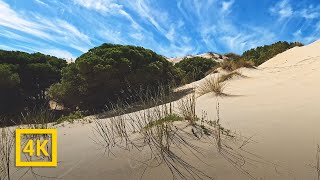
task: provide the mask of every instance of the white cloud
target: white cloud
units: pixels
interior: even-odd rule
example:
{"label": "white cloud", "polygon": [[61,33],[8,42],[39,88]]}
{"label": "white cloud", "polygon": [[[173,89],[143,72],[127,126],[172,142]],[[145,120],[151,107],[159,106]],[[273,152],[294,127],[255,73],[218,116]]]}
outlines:
{"label": "white cloud", "polygon": [[35,2],[37,2],[39,4],[44,6],[49,7],[49,5],[40,0],[35,0]]}
{"label": "white cloud", "polygon": [[296,31],[292,34],[294,38],[293,41],[297,41],[302,42],[306,44],[312,43],[313,42],[319,39],[320,37],[320,20],[319,22],[314,25],[315,26],[310,26],[309,29],[310,27],[313,31],[306,36],[305,35],[304,30],[300,29]]}
{"label": "white cloud", "polygon": [[65,50],[63,50],[53,47],[49,45],[44,44],[36,45],[32,47],[29,46],[29,44],[24,45],[20,43],[18,44],[13,44],[8,46],[6,45],[0,45],[0,49],[10,50],[27,51],[31,53],[40,52],[40,53],[54,56],[65,59],[68,61],[75,60],[76,58],[73,54]]}
{"label": "white cloud", "polygon": [[[9,5],[4,2],[0,0],[0,26],[1,26],[35,37],[47,42],[53,42],[59,44],[63,46],[68,46],[73,48],[82,52],[86,52],[90,46],[92,48],[92,44],[88,36],[79,31],[76,27],[65,21],[60,19],[54,18],[49,19],[43,16],[32,13],[26,14],[22,14],[18,12],[13,10]],[[23,38],[19,35],[11,37],[17,39],[15,40],[25,41],[25,35]]]}
{"label": "white cloud", "polygon": [[259,45],[259,42],[254,35],[246,34],[242,33],[234,36],[224,36],[220,39],[224,41],[225,41],[226,44],[228,48],[234,52],[238,53],[243,52],[243,51]]}
{"label": "white cloud", "polygon": [[[177,0],[171,4],[172,8],[168,7],[156,0],[83,0],[55,1],[33,0],[39,4],[46,3],[50,5],[50,9],[60,15],[53,17],[49,17],[41,12],[17,11],[14,6],[10,7],[4,0],[0,0],[0,37],[11,38],[12,44],[22,42],[26,45],[29,40],[29,45],[37,50],[42,46],[52,54],[63,54],[68,57],[73,54],[59,50],[54,50],[54,46],[68,47],[83,52],[99,43],[107,42],[121,44],[131,44],[138,45],[153,49],[164,55],[172,56],[191,54],[206,50],[219,52],[232,51],[239,53],[252,47],[269,43],[278,40],[275,35],[287,33],[297,37],[305,42],[309,41],[320,35],[320,25],[314,25],[320,15],[320,6],[314,7],[305,3],[293,4],[294,1],[286,0],[273,1],[272,7],[266,10],[282,21],[275,21],[273,26],[262,26],[266,22],[248,21],[232,16],[228,16],[229,12],[235,11],[235,0],[225,0],[221,1],[213,0]],[[300,32],[293,28],[291,18],[299,18],[294,27],[301,25]],[[56,17],[65,17],[73,21],[67,21]],[[310,37],[304,38],[306,33]],[[49,43],[52,47],[46,47]],[[85,28],[80,25],[85,24]]]}
{"label": "white cloud", "polygon": [[68,61],[74,60],[77,58],[70,53],[70,52],[64,50],[53,48],[49,48],[51,49],[41,49],[41,51],[39,52],[46,54],[47,54],[61,58],[63,58],[67,60]]}
{"label": "white cloud", "polygon": [[174,28],[172,28],[165,34],[167,35],[165,35],[168,40],[173,41],[174,41],[175,37],[175,32]]}
{"label": "white cloud", "polygon": [[124,39],[120,31],[113,30],[109,29],[103,29],[105,30],[101,30],[99,33],[100,36],[109,43],[120,44],[128,44],[128,41]]}
{"label": "white cloud", "polygon": [[310,8],[306,9],[302,9],[299,13],[300,16],[306,19],[315,19],[320,17],[319,8]]}
{"label": "white cloud", "polygon": [[119,18],[119,15],[128,19],[131,23],[132,28],[136,30],[140,30],[143,29],[140,24],[138,24],[130,14],[124,10],[123,5],[118,4],[115,0],[73,0],[74,3],[81,6],[91,10],[93,10],[105,16],[109,15],[118,16]]}
{"label": "white cloud", "polygon": [[294,12],[293,13],[292,7],[288,0],[281,0],[272,7],[270,8],[270,12],[279,16],[280,19],[278,20],[284,20],[282,19],[288,18],[292,16]]}
{"label": "white cloud", "polygon": [[[126,7],[137,13],[140,18],[140,22],[141,21],[149,26],[147,30],[142,28],[137,32],[131,33],[130,37],[135,37],[136,40],[140,37],[136,36],[143,32],[144,36],[144,42],[153,46],[156,46],[158,50],[159,48],[161,53],[172,54],[176,55],[185,52],[189,53],[191,48],[188,48],[191,44],[190,40],[187,39],[182,30],[185,26],[185,22],[180,18],[169,18],[169,12],[165,9],[159,9],[158,6],[157,1],[147,0],[138,0],[136,1],[127,1],[127,6]],[[149,28],[154,28],[156,34],[165,37],[169,42],[169,44],[166,43],[162,44],[153,38],[153,31]]]}
{"label": "white cloud", "polygon": [[144,39],[144,35],[141,33],[134,33],[129,35],[136,40],[142,41]]}
{"label": "white cloud", "polygon": [[11,9],[10,6],[2,1],[0,1],[0,25],[3,26],[20,31],[22,31],[22,30],[27,33],[32,34],[38,37],[44,38],[48,38],[51,36],[50,35],[40,30],[41,29],[41,25],[38,24],[31,21],[26,20],[21,16]]}
{"label": "white cloud", "polygon": [[294,38],[296,38],[296,39],[301,37],[302,33],[301,29],[297,30],[297,31],[293,33]]}
{"label": "white cloud", "polygon": [[160,53],[165,55],[167,54],[171,54],[173,58],[174,57],[179,57],[184,56],[188,54],[194,54],[198,53],[197,49],[194,48],[194,46],[182,46],[184,47],[177,46],[173,44],[169,44],[171,45],[167,47],[161,46],[159,47],[159,51]]}
{"label": "white cloud", "polygon": [[122,7],[122,6],[116,3],[112,0],[74,0],[74,3],[89,9],[95,10],[99,12],[104,14],[109,13],[118,13],[116,12],[123,8]]}
{"label": "white cloud", "polygon": [[223,1],[222,3],[222,7],[221,11],[224,12],[229,12],[231,8],[234,3],[234,0],[229,0],[231,1]]}
{"label": "white cloud", "polygon": [[14,50],[16,49],[9,46],[5,45],[0,45],[0,49],[9,50]]}
{"label": "white cloud", "polygon": [[163,34],[167,33],[166,32],[165,27],[160,24],[162,23],[166,23],[167,18],[168,20],[168,15],[164,12],[159,12],[158,10],[151,8],[150,3],[147,1],[142,0],[139,0],[135,1],[130,1],[130,3],[129,3],[132,9],[136,11],[139,15],[141,17],[145,19],[151,24],[160,32]]}

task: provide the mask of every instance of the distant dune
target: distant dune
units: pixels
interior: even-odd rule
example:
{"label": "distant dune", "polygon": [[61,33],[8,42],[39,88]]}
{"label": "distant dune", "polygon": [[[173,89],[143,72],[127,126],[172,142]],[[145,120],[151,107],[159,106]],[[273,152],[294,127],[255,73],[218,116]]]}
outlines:
{"label": "distant dune", "polygon": [[191,55],[189,55],[182,57],[171,58],[167,58],[167,60],[174,63],[178,63],[179,62],[185,58],[200,57],[206,58],[208,59],[212,59],[218,62],[223,61],[221,60],[227,59],[227,57],[223,55],[217,53],[209,52],[207,53],[201,54],[193,56]]}

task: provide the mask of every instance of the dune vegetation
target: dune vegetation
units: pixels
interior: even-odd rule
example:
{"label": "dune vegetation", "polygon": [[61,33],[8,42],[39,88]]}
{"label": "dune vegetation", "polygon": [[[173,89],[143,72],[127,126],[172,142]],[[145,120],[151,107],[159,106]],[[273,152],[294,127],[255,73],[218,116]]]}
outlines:
{"label": "dune vegetation", "polygon": [[49,97],[57,102],[62,103],[68,108],[74,110],[77,108],[83,111],[96,112],[111,104],[116,102],[120,99],[129,103],[135,102],[139,99],[134,94],[150,92],[156,92],[160,86],[169,87],[180,83],[181,80],[180,69],[175,68],[171,63],[161,56],[150,50],[140,47],[106,44],[89,50],[89,52],[82,55],[67,67],[63,69],[61,83],[54,84],[49,90]]}
{"label": "dune vegetation", "polygon": [[[223,69],[232,72],[221,77],[220,82],[224,81],[235,75],[233,71],[242,67],[253,68],[279,53],[296,46],[302,46],[301,43],[276,42],[275,44],[259,47],[246,51],[240,56],[233,53],[224,54],[229,58],[219,63],[212,59],[208,59],[200,57],[186,58],[174,65],[163,57],[152,51],[142,47],[105,44],[90,50],[75,60],[75,62],[67,63],[65,60],[39,53],[30,54],[17,51],[0,51],[0,96],[1,102],[7,102],[0,105],[0,114],[3,120],[0,124],[18,124],[22,122],[21,113],[25,114],[35,109],[46,108],[50,108],[47,102],[52,101],[62,106],[62,111],[55,111],[55,117],[53,121],[62,121],[66,119],[75,117],[73,111],[76,111],[76,117],[82,117],[85,115],[94,114],[103,111],[113,104],[120,100],[130,104],[141,100],[135,95],[148,92],[151,94],[158,91],[160,86],[166,87],[167,93],[176,87],[199,80],[211,73],[216,73],[219,66]],[[216,87],[217,83],[213,81],[209,83],[205,83],[210,87]],[[223,88],[213,89],[216,91]]]}
{"label": "dune vegetation", "polygon": [[212,77],[212,76],[205,79],[204,80],[197,88],[197,93],[201,96],[208,93],[213,93],[217,96],[226,96],[226,93],[225,95],[224,90],[226,86],[227,85],[218,78],[220,77]]}
{"label": "dune vegetation", "polygon": [[190,82],[199,80],[205,77],[207,71],[208,71],[217,65],[218,63],[210,59],[205,58],[201,57],[195,57],[191,58],[186,58],[179,62],[175,64],[175,68],[176,67],[184,71],[185,75],[184,74],[183,81],[185,83],[190,83]]}

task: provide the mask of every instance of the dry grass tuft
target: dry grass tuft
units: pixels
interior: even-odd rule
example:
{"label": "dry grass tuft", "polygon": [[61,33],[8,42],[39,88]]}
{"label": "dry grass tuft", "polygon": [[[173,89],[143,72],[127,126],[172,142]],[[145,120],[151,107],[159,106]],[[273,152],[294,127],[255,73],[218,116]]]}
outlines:
{"label": "dry grass tuft", "polygon": [[195,112],[196,105],[196,101],[195,92],[190,95],[178,101],[178,108],[179,114],[181,114],[184,118],[186,120],[190,122],[190,124],[194,124],[198,119],[196,115],[196,110]]}
{"label": "dry grass tuft", "polygon": [[227,95],[223,92],[225,87],[225,83],[219,81],[220,78],[214,77],[210,77],[206,79],[205,79],[203,83],[197,87],[197,93],[201,96],[203,95],[211,92],[215,93],[216,96],[223,96]]}
{"label": "dry grass tuft", "polygon": [[205,73],[205,77],[206,76],[210,74],[214,74],[219,72],[218,69],[220,66],[220,64],[218,64]]}
{"label": "dry grass tuft", "polygon": [[255,64],[254,62],[250,60],[245,60],[242,59],[238,60],[226,60],[221,62],[220,65],[222,69],[229,71],[233,71],[242,67],[249,68],[255,68]]}
{"label": "dry grass tuft", "polygon": [[228,60],[224,60],[226,61],[222,61],[220,64],[221,68],[227,71],[232,71],[236,69],[237,69],[236,64],[235,65],[234,61]]}
{"label": "dry grass tuft", "polygon": [[222,82],[224,82],[231,79],[235,77],[240,77],[244,78],[248,77],[244,75],[237,71],[233,71],[233,72],[220,76],[219,80],[220,84]]}
{"label": "dry grass tuft", "polygon": [[0,133],[0,179],[6,179],[10,180],[10,170],[11,162],[10,160],[12,152],[13,154],[14,140],[14,133],[9,130],[9,128],[2,128]]}
{"label": "dry grass tuft", "polygon": [[30,111],[25,114],[22,114],[22,124],[26,124],[30,129],[46,129],[50,128],[51,125],[49,124],[55,121],[55,117],[52,111],[49,110],[45,108],[41,108],[39,109],[34,109]]}

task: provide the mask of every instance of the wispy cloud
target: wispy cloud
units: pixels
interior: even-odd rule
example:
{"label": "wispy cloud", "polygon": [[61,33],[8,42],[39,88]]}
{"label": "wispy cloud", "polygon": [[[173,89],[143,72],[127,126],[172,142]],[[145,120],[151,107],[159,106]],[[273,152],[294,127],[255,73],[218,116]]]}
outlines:
{"label": "wispy cloud", "polygon": [[31,52],[38,51],[68,58],[73,58],[93,47],[106,42],[110,43],[140,45],[153,50],[163,55],[170,57],[214,51],[222,53],[227,52],[241,53],[250,48],[260,45],[272,43],[279,40],[298,41],[308,43],[320,38],[320,7],[315,0],[307,0],[296,3],[292,0],[268,1],[262,6],[259,2],[253,1],[248,6],[248,1],[225,0],[221,1],[213,0],[174,0],[170,1],[148,0],[70,0],[66,1],[34,0],[30,1],[30,6],[23,6],[15,1],[0,0],[0,39],[3,44],[0,48],[25,50]]}
{"label": "wispy cloud", "polygon": [[[2,36],[8,37],[10,29],[24,35],[13,34],[12,31],[10,38],[24,42],[34,43],[35,46],[38,46],[38,42],[32,39],[36,38],[42,41],[49,42],[62,45],[63,46],[68,46],[82,52],[86,52],[92,44],[89,37],[81,32],[74,26],[64,20],[56,18],[48,18],[44,16],[37,14],[33,13],[23,14],[12,9],[6,2],[0,1],[0,26],[7,28],[6,34],[2,31]],[[67,55],[66,58],[69,58],[71,53],[61,53]],[[25,38],[28,36],[32,37],[34,38]],[[50,51],[53,52],[59,52],[57,51]]]}
{"label": "wispy cloud", "polygon": [[43,6],[49,7],[49,5],[40,0],[36,0],[34,1]]}
{"label": "wispy cloud", "polygon": [[315,19],[320,17],[320,8],[316,8],[311,6],[311,7],[303,9],[302,10],[298,12],[300,16],[306,19]]}
{"label": "wispy cloud", "polygon": [[76,59],[76,57],[74,55],[67,51],[59,49],[53,48],[49,49],[44,49],[40,50],[43,52],[41,53],[48,54],[49,54],[57,57],[64,58],[68,61],[72,61]]}
{"label": "wispy cloud", "polygon": [[119,13],[119,10],[123,9],[121,8],[123,7],[115,2],[117,1],[109,0],[74,0],[74,3],[89,9],[95,10],[101,13],[106,14],[111,13],[109,14],[115,13]]}
{"label": "wispy cloud", "polygon": [[280,19],[278,20],[283,20],[283,19],[291,17],[293,14],[292,6],[291,5],[288,0],[282,0],[280,1],[270,8],[270,12],[273,14],[274,14],[278,15]]}
{"label": "wispy cloud", "polygon": [[234,2],[234,0],[229,0],[231,1],[223,1],[222,3],[222,7],[221,11],[224,12],[230,12],[230,10]]}

